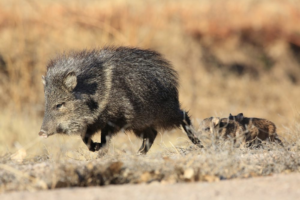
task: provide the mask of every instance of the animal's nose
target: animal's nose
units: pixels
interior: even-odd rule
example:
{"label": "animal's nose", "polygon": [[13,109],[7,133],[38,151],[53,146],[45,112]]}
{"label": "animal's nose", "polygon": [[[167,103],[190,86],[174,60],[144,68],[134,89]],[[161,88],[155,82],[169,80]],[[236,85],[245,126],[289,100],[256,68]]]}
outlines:
{"label": "animal's nose", "polygon": [[48,136],[46,131],[42,129],[41,129],[39,133],[39,136],[44,137],[46,137],[47,139]]}

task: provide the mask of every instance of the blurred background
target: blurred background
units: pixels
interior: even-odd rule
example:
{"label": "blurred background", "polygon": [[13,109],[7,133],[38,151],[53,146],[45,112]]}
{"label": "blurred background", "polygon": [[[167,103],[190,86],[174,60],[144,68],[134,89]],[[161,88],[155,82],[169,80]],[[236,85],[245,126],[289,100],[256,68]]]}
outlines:
{"label": "blurred background", "polygon": [[[179,74],[180,82],[179,94],[182,107],[190,111],[196,128],[201,119],[212,116],[227,117],[229,113],[236,114],[243,112],[244,116],[266,118],[274,122],[278,128],[278,134],[288,140],[291,132],[299,134],[300,108],[300,4],[298,0],[171,0],[133,1],[116,0],[112,1],[80,0],[65,1],[51,0],[0,0],[0,7],[0,156],[26,146],[37,138],[44,112],[44,97],[41,77],[46,71],[47,61],[60,53],[75,50],[98,48],[109,45],[117,46],[121,45],[152,49],[161,53],[171,62]],[[180,129],[167,134],[166,142],[172,137],[185,137]],[[129,136],[115,136],[115,146],[122,145],[123,139]],[[63,138],[59,146],[67,144],[70,138]],[[56,143],[58,136],[53,136],[47,140]],[[40,144],[47,150],[47,145],[44,141]],[[142,141],[138,140],[135,151]]]}

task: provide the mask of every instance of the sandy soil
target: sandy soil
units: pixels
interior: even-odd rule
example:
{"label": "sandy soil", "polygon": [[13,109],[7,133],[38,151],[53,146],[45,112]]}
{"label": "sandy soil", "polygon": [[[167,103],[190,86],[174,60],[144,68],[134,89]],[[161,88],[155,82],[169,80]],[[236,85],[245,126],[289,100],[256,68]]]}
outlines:
{"label": "sandy soil", "polygon": [[164,199],[213,199],[241,199],[245,200],[249,199],[271,199],[275,200],[288,199],[299,199],[300,193],[300,173],[293,173],[291,174],[282,174],[269,177],[260,177],[248,179],[237,179],[211,183],[205,182],[178,184],[163,184],[157,183],[134,185],[124,185],[101,187],[77,188],[68,188],[35,192],[17,192],[7,193],[0,195],[1,200],[8,200],[15,199],[30,200],[41,199],[45,200],[52,199],[73,199],[71,200],[84,199],[128,199],[132,200],[137,199],[153,199],[157,200]]}

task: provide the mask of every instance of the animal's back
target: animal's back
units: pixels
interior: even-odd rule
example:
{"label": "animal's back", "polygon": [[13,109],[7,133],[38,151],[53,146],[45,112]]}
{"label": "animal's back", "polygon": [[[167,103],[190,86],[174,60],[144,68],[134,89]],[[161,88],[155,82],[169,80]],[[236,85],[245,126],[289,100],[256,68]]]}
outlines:
{"label": "animal's back", "polygon": [[243,125],[244,128],[246,132],[246,139],[251,145],[251,141],[258,140],[268,141],[269,140],[272,142],[276,141],[277,142],[281,145],[282,145],[282,143],[278,136],[276,132],[276,125],[272,122],[266,119],[258,118],[248,118],[243,116],[243,113],[239,113],[239,114],[235,116],[229,115],[230,120],[231,119],[236,120]]}
{"label": "animal's back", "polygon": [[[127,115],[129,122],[133,128],[138,128],[144,126],[154,126],[158,128],[171,128],[180,125],[180,108],[178,99],[177,80],[177,73],[173,70],[171,65],[159,54],[153,51],[136,49],[123,48],[112,49],[114,50],[114,56],[103,65],[111,71],[111,88],[109,102],[115,102],[108,105],[112,111],[123,110],[125,115]],[[117,102],[114,100],[116,99],[120,100]]]}
{"label": "animal's back", "polygon": [[276,127],[274,123],[270,121],[265,119],[255,118],[244,118],[241,122],[244,126],[245,128],[250,130],[254,128],[251,127],[253,126],[258,130],[256,131],[251,131],[255,133],[256,132],[252,137],[257,137],[262,140],[266,140],[271,137],[272,139],[276,133]]}

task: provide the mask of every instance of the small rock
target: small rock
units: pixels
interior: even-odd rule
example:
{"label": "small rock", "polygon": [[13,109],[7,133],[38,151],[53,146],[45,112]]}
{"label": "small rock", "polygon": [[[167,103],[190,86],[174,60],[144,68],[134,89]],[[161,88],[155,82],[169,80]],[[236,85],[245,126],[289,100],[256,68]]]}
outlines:
{"label": "small rock", "polygon": [[184,175],[183,175],[185,179],[191,179],[194,175],[194,170],[191,168],[189,168],[184,171]]}

